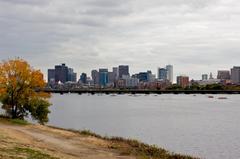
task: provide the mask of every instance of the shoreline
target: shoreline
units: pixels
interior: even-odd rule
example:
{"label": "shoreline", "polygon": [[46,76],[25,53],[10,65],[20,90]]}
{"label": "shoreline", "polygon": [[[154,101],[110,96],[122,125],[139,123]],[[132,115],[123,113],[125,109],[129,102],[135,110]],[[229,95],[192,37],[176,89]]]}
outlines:
{"label": "shoreline", "polygon": [[[131,139],[127,139],[120,137],[104,137],[88,130],[84,130],[80,131],[71,129],[66,129],[53,126],[43,126],[36,124],[30,124],[22,121],[16,120],[6,119],[0,118],[0,143],[5,139],[1,139],[1,131],[2,128],[5,132],[4,128],[16,130],[23,133],[22,135],[30,134],[29,138],[33,138],[31,140],[39,140],[38,137],[45,135],[45,139],[43,138],[39,139],[43,142],[48,143],[48,139],[58,143],[60,145],[64,147],[64,146],[68,145],[67,149],[70,147],[75,148],[79,148],[75,145],[84,144],[90,144],[87,146],[82,148],[86,149],[92,146],[96,150],[100,152],[103,151],[105,152],[103,154],[99,153],[100,156],[108,153],[125,158],[150,159],[150,158],[155,159],[160,159],[164,158],[169,159],[199,159],[196,157],[192,157],[187,155],[174,153],[158,147],[153,145],[146,144],[140,141],[135,140]],[[33,151],[41,151],[38,146],[35,150],[35,145],[30,145],[27,147],[23,146],[17,147],[20,149],[25,149],[33,146]],[[55,150],[59,153],[63,155],[68,155],[74,152],[73,150],[64,152]],[[54,147],[45,147],[44,149],[53,149]],[[7,137],[11,138],[15,135],[14,133]],[[51,155],[51,153],[47,152],[46,155]],[[87,155],[91,155],[92,152],[86,151],[90,153]],[[65,144],[61,145],[61,140]],[[58,149],[58,145],[54,148]],[[2,148],[0,145],[0,152]],[[59,157],[57,156],[51,156],[54,157]],[[96,158],[95,156],[91,158]],[[38,139],[34,139],[34,137]],[[65,135],[70,134],[72,135]],[[71,143],[74,142],[74,144]],[[26,143],[23,144],[26,145]],[[0,158],[1,159],[1,154]]]}
{"label": "shoreline", "polygon": [[[69,129],[53,126],[49,125],[45,125],[48,127],[61,130],[70,131],[76,133],[78,133],[82,135],[94,137],[108,141],[109,141],[116,144],[127,144],[134,148],[136,148],[136,150],[134,150],[134,153],[138,152],[143,153],[144,156],[147,157],[159,158],[159,154],[161,156],[161,153],[167,153],[165,154],[172,156],[169,158],[186,159],[199,159],[201,158],[191,156],[186,154],[182,154],[173,152],[170,152],[170,151],[155,145],[148,144],[135,139],[121,137],[113,136],[103,136],[95,133],[90,130],[81,130]],[[167,156],[163,156],[161,157],[166,157]],[[115,146],[111,147],[114,148],[114,147]],[[119,147],[120,149],[122,148],[120,147]],[[135,155],[137,155],[136,153]]]}
{"label": "shoreline", "polygon": [[100,90],[102,89],[97,90],[93,89],[85,90],[64,90],[53,89],[49,90],[43,90],[44,92],[51,93],[58,93],[60,94],[73,93],[81,95],[82,94],[240,94],[240,90],[123,90],[105,89]]}

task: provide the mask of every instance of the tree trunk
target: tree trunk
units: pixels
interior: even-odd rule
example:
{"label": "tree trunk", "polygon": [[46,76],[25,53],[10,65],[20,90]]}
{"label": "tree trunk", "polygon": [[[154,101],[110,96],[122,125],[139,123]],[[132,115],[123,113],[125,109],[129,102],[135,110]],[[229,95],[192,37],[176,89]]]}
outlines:
{"label": "tree trunk", "polygon": [[14,105],[10,106],[12,107],[12,119],[16,118],[15,117],[14,112]]}
{"label": "tree trunk", "polygon": [[15,105],[15,109],[14,114],[15,114],[15,118],[18,118],[17,111],[17,107],[18,109],[17,105]]}

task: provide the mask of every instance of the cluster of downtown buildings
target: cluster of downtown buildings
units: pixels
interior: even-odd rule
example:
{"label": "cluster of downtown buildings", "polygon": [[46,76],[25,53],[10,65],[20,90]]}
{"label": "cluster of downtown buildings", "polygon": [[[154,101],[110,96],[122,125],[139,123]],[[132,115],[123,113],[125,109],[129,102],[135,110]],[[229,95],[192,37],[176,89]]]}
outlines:
{"label": "cluster of downtown buildings", "polygon": [[217,75],[217,79],[213,78],[212,74],[210,72],[210,76],[209,79],[207,74],[203,74],[202,76],[202,80],[198,83],[201,85],[204,85],[205,83],[210,84],[215,83],[219,83],[225,85],[240,85],[240,68],[239,66],[235,66],[229,70],[218,70]]}
{"label": "cluster of downtown buildings", "polygon": [[214,78],[211,72],[208,76],[208,74],[202,74],[202,79],[200,80],[193,80],[195,79],[190,80],[188,76],[177,76],[177,85],[181,86],[183,88],[196,84],[200,86],[212,85],[213,84],[230,85],[240,85],[240,68],[239,66],[235,66],[229,70],[218,70],[217,72],[217,76],[218,77]]}
{"label": "cluster of downtown buildings", "polygon": [[[158,68],[157,72],[157,76],[150,71],[142,72],[130,75],[128,65],[121,65],[117,67],[113,67],[111,71],[106,68],[101,68],[97,70],[91,70],[91,77],[88,77],[86,73],[82,73],[79,79],[77,79],[77,75],[72,68],[67,67],[64,63],[60,65],[56,65],[54,69],[48,69],[48,86],[52,88],[75,88],[79,89],[84,88],[86,89],[91,88],[117,88],[122,89],[126,88],[131,89],[159,89],[163,90],[169,87],[173,84],[173,65],[166,65],[166,67]],[[213,78],[211,72],[208,78],[208,74],[203,74],[201,80],[189,80],[189,77],[184,75],[178,76],[176,80],[177,82],[176,84],[184,88],[194,83],[201,85],[214,84],[218,83],[225,84],[240,84],[240,67],[234,67],[230,70],[219,70],[218,73],[217,78]]]}
{"label": "cluster of downtown buildings", "polygon": [[113,67],[111,71],[106,68],[101,68],[97,70],[91,70],[91,77],[88,77],[86,73],[81,73],[79,80],[77,80],[77,75],[72,68],[67,67],[64,63],[60,65],[56,65],[54,69],[48,69],[48,85],[53,88],[57,88],[65,86],[65,87],[84,88],[126,88],[145,89],[147,88],[152,89],[156,88],[161,89],[165,88],[169,86],[173,83],[173,65],[168,65],[163,68],[158,68],[158,77],[149,70],[145,72],[141,72],[134,74],[130,75],[129,70],[129,65],[121,65],[117,67]]}

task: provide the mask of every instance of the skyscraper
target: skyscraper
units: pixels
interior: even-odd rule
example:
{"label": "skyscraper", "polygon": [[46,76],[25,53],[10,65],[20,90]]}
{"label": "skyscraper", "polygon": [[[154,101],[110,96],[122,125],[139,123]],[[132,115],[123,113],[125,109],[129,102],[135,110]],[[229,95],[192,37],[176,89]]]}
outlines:
{"label": "skyscraper", "polygon": [[230,78],[230,71],[228,70],[219,70],[218,72],[217,79],[224,80],[229,80]]}
{"label": "skyscraper", "polygon": [[99,69],[99,82],[100,86],[106,86],[108,83],[108,69]]}
{"label": "skyscraper", "polygon": [[150,73],[146,72],[141,72],[133,76],[135,78],[136,76],[137,80],[138,78],[140,82],[148,82],[148,74]]}
{"label": "skyscraper", "polygon": [[154,82],[156,78],[157,77],[153,74],[152,74],[151,70],[148,70],[147,72],[148,78],[147,76],[148,80],[147,78],[148,82]]}
{"label": "skyscraper", "polygon": [[48,82],[52,82],[54,81],[56,83],[62,82],[60,83],[65,83],[69,81],[76,82],[77,75],[73,70],[72,68],[68,68],[64,63],[60,65],[55,65],[55,69],[48,69]]}
{"label": "skyscraper", "polygon": [[171,83],[173,83],[173,66],[172,65],[168,65],[166,66],[167,74],[167,80]]}
{"label": "skyscraper", "polygon": [[77,74],[75,73],[74,72],[73,68],[68,68],[68,77],[67,81],[76,82],[77,78]]}
{"label": "skyscraper", "polygon": [[117,79],[118,81],[118,67],[113,67],[112,70],[112,72],[108,72],[108,80],[109,78],[108,82],[113,84],[114,83],[115,83]]}
{"label": "skyscraper", "polygon": [[55,83],[55,69],[48,69],[48,83]]}
{"label": "skyscraper", "polygon": [[167,69],[163,68],[158,68],[158,79],[161,80],[167,80]]}
{"label": "skyscraper", "polygon": [[127,65],[120,65],[118,68],[119,78],[120,78],[124,77],[122,76],[125,75],[129,76],[130,75],[129,72],[129,66]]}
{"label": "skyscraper", "polygon": [[116,81],[119,77],[119,74],[118,67],[113,67],[113,74],[115,78]]}
{"label": "skyscraper", "polygon": [[231,70],[231,79],[234,84],[240,84],[240,66],[236,67],[238,66],[234,66]]}
{"label": "skyscraper", "polygon": [[95,85],[98,84],[99,84],[99,72],[96,70],[92,70],[91,73],[92,78],[93,82]]}
{"label": "skyscraper", "polygon": [[146,71],[148,72],[141,72],[137,74],[135,74],[131,77],[134,78],[140,79],[138,80],[141,82],[153,82],[155,79],[155,74],[154,76],[150,70]]}
{"label": "skyscraper", "polygon": [[86,73],[82,73],[80,77],[80,79],[81,83],[86,84],[87,82],[87,74]]}
{"label": "skyscraper", "polygon": [[108,82],[110,83],[114,83],[116,79],[115,80],[114,72],[108,72]]}
{"label": "skyscraper", "polygon": [[55,82],[59,82],[64,83],[68,81],[68,68],[64,63],[61,65],[56,65],[55,68]]}

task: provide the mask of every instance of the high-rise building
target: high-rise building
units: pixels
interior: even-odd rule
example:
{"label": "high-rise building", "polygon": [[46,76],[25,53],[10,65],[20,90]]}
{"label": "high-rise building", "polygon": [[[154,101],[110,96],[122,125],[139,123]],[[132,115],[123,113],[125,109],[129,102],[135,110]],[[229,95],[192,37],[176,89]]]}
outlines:
{"label": "high-rise building", "polygon": [[238,66],[234,66],[231,70],[231,79],[232,83],[236,84],[240,84],[240,66],[236,67]]}
{"label": "high-rise building", "polygon": [[55,69],[48,69],[48,82],[63,83],[65,83],[69,81],[74,82],[76,82],[77,74],[75,73],[74,72],[72,68],[68,68],[64,63],[60,65],[55,65]]}
{"label": "high-rise building", "polygon": [[173,83],[173,66],[172,65],[168,65],[166,66],[167,74],[167,80],[171,83]]}
{"label": "high-rise building", "polygon": [[68,68],[64,63],[61,65],[56,65],[55,68],[55,82],[59,82],[64,83],[68,81]]}
{"label": "high-rise building", "polygon": [[202,79],[203,81],[208,80],[208,74],[202,74]]}
{"label": "high-rise building", "polygon": [[80,77],[80,79],[81,83],[86,84],[87,82],[87,74],[86,73],[82,73]]}
{"label": "high-rise building", "polygon": [[123,81],[124,79],[125,81],[124,85],[125,83],[125,87],[129,88],[133,88],[138,86],[139,80],[139,79],[124,75],[123,77]]}
{"label": "high-rise building", "polygon": [[115,78],[116,81],[119,77],[119,74],[118,67],[113,67],[113,75]]}
{"label": "high-rise building", "polygon": [[230,71],[228,70],[219,70],[218,72],[217,79],[224,80],[229,80],[231,78],[230,75]]}
{"label": "high-rise building", "polygon": [[161,80],[167,80],[167,69],[165,68],[158,68],[158,79]]}
{"label": "high-rise building", "polygon": [[122,78],[123,75],[130,75],[129,72],[129,66],[127,65],[120,65],[118,68],[119,78]]}
{"label": "high-rise building", "polygon": [[138,80],[141,82],[153,82],[155,79],[155,74],[154,76],[150,70],[146,71],[148,72],[141,72],[132,76],[134,78],[140,79]]}
{"label": "high-rise building", "polygon": [[48,83],[55,83],[55,69],[48,69]]}
{"label": "high-rise building", "polygon": [[153,73],[149,70],[147,72],[148,78],[148,82],[154,82],[156,79],[156,75],[155,74],[151,74]]}
{"label": "high-rise building", "polygon": [[74,82],[78,81],[77,80],[77,74],[75,73],[74,72],[73,68],[68,68],[68,77],[67,81]]}
{"label": "high-rise building", "polygon": [[214,79],[213,76],[212,72],[210,72],[209,78],[210,80]]}
{"label": "high-rise building", "polygon": [[181,86],[183,88],[187,87],[188,85],[189,87],[189,77],[187,76],[177,76],[177,85]]}
{"label": "high-rise building", "polygon": [[115,74],[114,76],[114,72],[108,72],[108,82],[110,83],[114,83],[116,79]]}
{"label": "high-rise building", "polygon": [[96,70],[92,70],[91,73],[92,78],[93,82],[95,85],[99,84],[99,72]]}
{"label": "high-rise building", "polygon": [[100,86],[106,86],[108,83],[108,69],[99,69],[99,82]]}
{"label": "high-rise building", "polygon": [[136,78],[139,79],[140,82],[148,82],[148,73],[146,72],[141,72],[132,76],[134,77],[132,78]]}
{"label": "high-rise building", "polygon": [[113,67],[112,70],[112,72],[108,72],[108,82],[113,84],[114,83],[118,80],[118,67]]}

